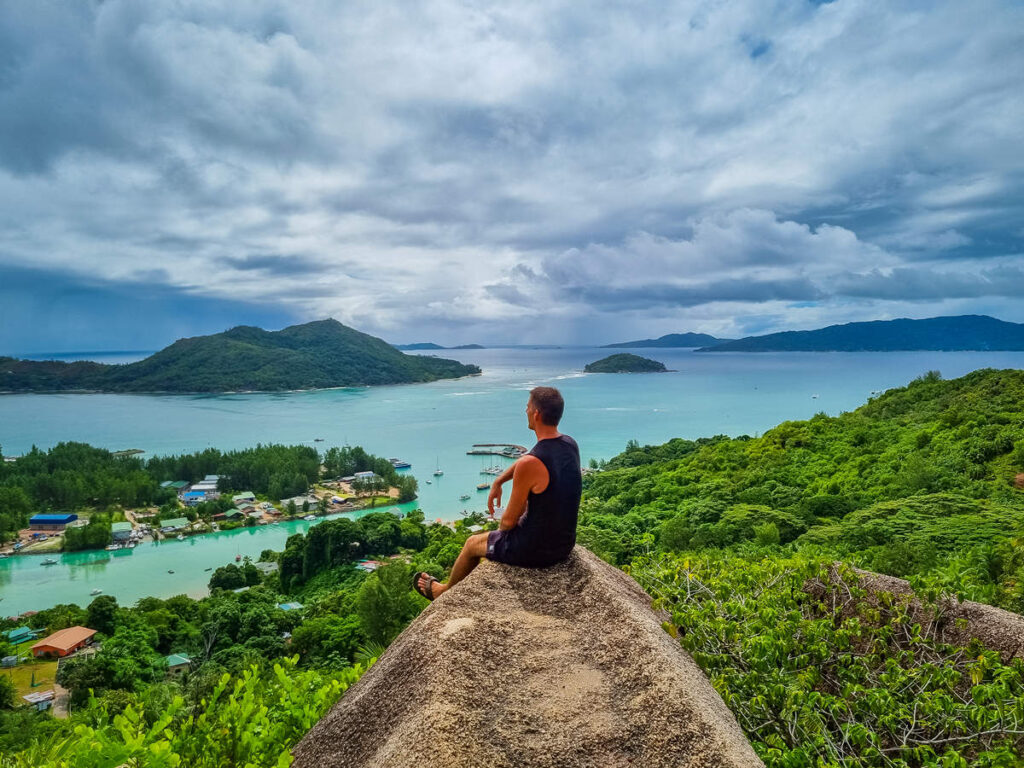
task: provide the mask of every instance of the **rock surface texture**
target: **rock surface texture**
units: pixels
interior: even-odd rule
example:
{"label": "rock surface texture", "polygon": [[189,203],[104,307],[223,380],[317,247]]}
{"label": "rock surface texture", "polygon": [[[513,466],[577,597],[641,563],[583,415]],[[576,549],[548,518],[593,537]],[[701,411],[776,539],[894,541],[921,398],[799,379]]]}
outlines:
{"label": "rock surface texture", "polygon": [[398,637],[383,656],[295,748],[295,768],[377,767],[445,768],[487,766],[491,768],[573,767],[702,768],[762,766],[733,716],[694,661],[663,630],[646,594],[626,575],[578,546],[565,564],[533,571],[485,561],[463,582],[437,599]]}
{"label": "rock surface texture", "polygon": [[[970,601],[961,601],[954,596],[944,596],[937,604],[939,615],[935,616],[931,610],[922,605],[908,581],[888,575],[853,568],[861,587],[868,592],[867,602],[878,607],[881,594],[888,593],[907,604],[911,617],[922,625],[925,634],[946,643],[961,646],[967,645],[975,638],[992,650],[998,651],[1005,664],[1016,657],[1024,657],[1024,616],[995,607]],[[837,611],[842,615],[855,614],[857,600],[841,587],[842,582],[834,565],[828,570],[831,587],[820,582],[808,582],[804,587],[805,591],[821,600],[839,587]]]}

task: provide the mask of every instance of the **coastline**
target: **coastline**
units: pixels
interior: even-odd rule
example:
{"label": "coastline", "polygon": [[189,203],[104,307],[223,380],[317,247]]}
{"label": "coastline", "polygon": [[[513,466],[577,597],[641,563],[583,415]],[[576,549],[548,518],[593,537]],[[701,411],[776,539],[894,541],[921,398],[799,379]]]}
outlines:
{"label": "coastline", "polygon": [[39,390],[0,390],[0,396],[13,395],[119,395],[158,396],[162,397],[177,396],[186,397],[261,394],[283,394],[346,390],[380,389],[386,387],[400,387],[434,383],[440,381],[456,381],[483,375],[483,371],[456,377],[441,377],[427,381],[398,382],[383,384],[355,384],[324,387],[260,390],[162,391],[158,390],[148,391],[130,391],[97,389]]}

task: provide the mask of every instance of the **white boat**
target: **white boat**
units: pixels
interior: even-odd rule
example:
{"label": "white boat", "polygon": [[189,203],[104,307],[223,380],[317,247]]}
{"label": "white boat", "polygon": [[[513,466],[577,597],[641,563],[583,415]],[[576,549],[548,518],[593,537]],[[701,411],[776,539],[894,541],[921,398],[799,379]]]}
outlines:
{"label": "white boat", "polygon": [[428,479],[428,480],[425,481],[427,485],[432,484],[432,481]]}
{"label": "white boat", "polygon": [[459,497],[461,501],[465,501],[470,499],[472,497],[468,494],[464,494]]}
{"label": "white boat", "polygon": [[41,565],[50,565],[57,564],[58,561],[54,559],[50,558],[47,558],[42,561],[41,560]]}
{"label": "white boat", "polygon": [[101,589],[94,589],[89,594],[93,596],[101,594],[103,590]]}
{"label": "white boat", "polygon": [[303,517],[303,519],[307,521],[312,521],[316,520],[316,516],[312,514],[310,514]]}
{"label": "white boat", "polygon": [[444,473],[439,466],[439,462],[436,461],[436,468],[433,474],[435,477],[442,476]]}
{"label": "white boat", "polygon": [[184,535],[179,533],[176,538],[176,539],[180,541],[185,539]]}

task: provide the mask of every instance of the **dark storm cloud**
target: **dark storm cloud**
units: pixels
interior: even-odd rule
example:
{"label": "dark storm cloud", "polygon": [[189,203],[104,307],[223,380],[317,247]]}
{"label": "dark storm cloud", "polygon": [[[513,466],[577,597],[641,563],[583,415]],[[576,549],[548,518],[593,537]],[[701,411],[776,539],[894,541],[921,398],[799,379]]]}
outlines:
{"label": "dark storm cloud", "polygon": [[[219,332],[238,325],[250,324],[273,329],[280,328],[294,321],[294,315],[277,307],[266,307],[243,301],[191,295],[177,289],[157,284],[130,283],[63,276],[48,271],[0,266],[0,355],[87,350],[157,350],[179,338]],[[31,327],[31,336],[24,332]]]}
{"label": "dark storm cloud", "polygon": [[298,276],[314,274],[318,273],[324,269],[324,264],[317,260],[298,255],[268,254],[252,254],[244,256],[230,256],[221,258],[220,263],[231,268],[243,271],[257,271],[270,275]]}
{"label": "dark storm cloud", "polygon": [[[626,3],[587,7],[565,2],[337,5],[331,2],[118,0],[72,4],[7,2],[0,17],[0,275],[32,264],[61,283],[97,273],[114,285],[152,286],[170,296],[248,297],[289,316],[334,316],[390,336],[435,334],[471,342],[490,332],[545,333],[551,342],[598,340],[593,335],[632,322],[642,334],[692,329],[721,333],[915,312],[919,315],[966,308],[1024,320],[1013,302],[1024,250],[1024,156],[1021,151],[1024,8],[1008,0],[944,1],[913,8],[851,0],[836,3],[733,0],[721,3]],[[169,317],[191,299],[162,304]],[[40,310],[60,320],[58,304]],[[545,314],[573,322],[544,323]]]}
{"label": "dark storm cloud", "polygon": [[573,287],[566,292],[570,297],[604,310],[633,309],[662,305],[692,307],[715,302],[739,302],[756,304],[772,301],[811,301],[824,298],[826,294],[809,280],[796,278],[781,280],[753,280],[739,279],[719,280],[697,285],[662,285],[651,284],[621,289],[611,286],[590,285]]}

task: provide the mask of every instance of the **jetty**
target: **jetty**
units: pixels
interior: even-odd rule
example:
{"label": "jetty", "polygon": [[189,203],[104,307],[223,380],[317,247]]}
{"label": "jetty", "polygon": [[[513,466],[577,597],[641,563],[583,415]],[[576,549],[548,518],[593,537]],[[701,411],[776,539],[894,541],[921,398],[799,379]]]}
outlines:
{"label": "jetty", "polygon": [[521,445],[504,443],[486,443],[484,444],[473,444],[472,448],[467,452],[467,455],[494,455],[512,459],[517,459],[529,452],[527,448]]}

